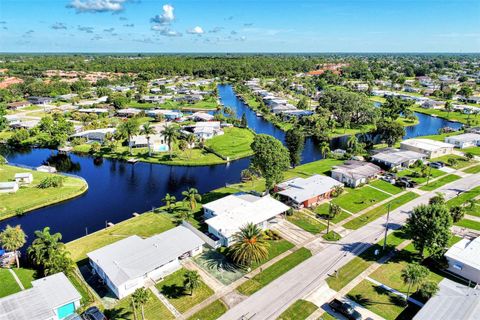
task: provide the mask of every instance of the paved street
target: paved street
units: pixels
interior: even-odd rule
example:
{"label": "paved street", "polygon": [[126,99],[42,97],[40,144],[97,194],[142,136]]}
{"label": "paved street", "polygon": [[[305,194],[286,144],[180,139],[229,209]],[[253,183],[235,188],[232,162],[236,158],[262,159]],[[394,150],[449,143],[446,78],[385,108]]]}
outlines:
{"label": "paved street", "polygon": [[[288,272],[228,311],[220,319],[230,319],[234,320],[241,319],[275,319],[292,303],[310,293],[318,287],[327,276],[352,259],[370,245],[380,240],[383,236],[385,219],[381,218],[349,234],[339,242],[326,245],[324,249],[309,259]],[[438,192],[444,193],[447,200],[455,196],[458,192],[467,190],[480,185],[479,175],[470,175],[440,188],[432,192],[426,193],[392,212],[390,216],[390,227],[399,228],[405,221],[408,216],[408,212],[420,204],[426,204],[430,198]]]}

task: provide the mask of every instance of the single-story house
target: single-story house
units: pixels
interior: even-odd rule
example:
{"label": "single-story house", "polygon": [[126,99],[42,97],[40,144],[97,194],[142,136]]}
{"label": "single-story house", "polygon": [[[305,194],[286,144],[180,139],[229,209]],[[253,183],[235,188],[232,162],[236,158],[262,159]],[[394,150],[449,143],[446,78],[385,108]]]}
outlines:
{"label": "single-story house", "polygon": [[20,185],[25,184],[29,184],[33,182],[33,177],[32,173],[28,172],[24,173],[16,173],[14,177],[16,182]]}
{"label": "single-story house", "polygon": [[153,96],[145,95],[141,97],[140,101],[144,103],[164,103],[165,101],[165,99],[161,96],[155,95]]}
{"label": "single-story house", "polygon": [[420,161],[424,162],[427,157],[425,154],[413,151],[396,149],[390,148],[379,150],[378,152],[371,156],[371,161],[385,167],[389,169],[395,168],[406,167],[413,165],[416,161]]}
{"label": "single-story house", "polygon": [[80,306],[80,301],[82,297],[64,274],[60,272],[31,282],[32,288],[27,289],[0,299],[0,320],[33,320],[59,320],[64,319],[73,314]]}
{"label": "single-story house", "polygon": [[73,93],[70,94],[60,95],[56,97],[58,100],[65,101],[69,101],[76,97],[78,97],[78,94],[71,94]]}
{"label": "single-story house", "polygon": [[400,142],[400,148],[404,150],[408,150],[417,152],[422,153],[426,155],[428,159],[433,158],[437,158],[445,155],[452,154],[454,146],[451,144],[442,142],[428,139],[410,139]]}
{"label": "single-story house", "polygon": [[337,187],[343,187],[344,184],[330,177],[317,174],[307,178],[295,178],[281,183],[276,186],[275,190],[286,203],[298,208],[307,207],[314,205],[323,200],[330,198],[331,192]]}
{"label": "single-story house", "polygon": [[28,97],[28,101],[32,104],[37,105],[45,105],[50,104],[53,100],[52,98],[48,97],[44,97],[30,96],[32,97]]}
{"label": "single-story house", "polygon": [[19,184],[16,182],[0,182],[0,193],[15,193],[17,192],[19,188]]}
{"label": "single-story house", "polygon": [[185,257],[194,256],[202,252],[202,248],[204,241],[191,231],[183,226],[179,226],[172,229],[145,239],[135,235],[126,238],[91,252],[87,253],[90,265],[95,273],[99,276],[118,298],[123,298],[133,293],[136,289],[144,287],[148,283],[155,282],[169,274],[177,270],[181,267],[179,260]]}
{"label": "single-story house", "polygon": [[98,129],[88,130],[77,133],[70,136],[70,138],[84,138],[88,141],[90,141],[103,142],[105,139],[107,134],[114,134],[116,130],[115,128],[101,128],[103,129]]}
{"label": "single-story house", "polygon": [[480,283],[480,236],[472,240],[463,239],[451,247],[445,254],[449,266],[447,270],[475,283]]}
{"label": "single-story house", "polygon": [[148,110],[147,112],[146,110],[146,115],[150,117],[155,118],[160,114],[161,114],[168,120],[176,120],[182,118],[183,115],[184,114],[178,111],[166,110]]}
{"label": "single-story house", "polygon": [[206,219],[205,222],[208,226],[208,231],[219,239],[222,245],[227,247],[234,243],[234,235],[239,232],[242,227],[250,223],[252,223],[263,229],[267,229],[270,221],[280,214],[284,213],[291,208],[269,196],[260,197],[249,194],[241,193],[237,194],[231,195],[225,197],[203,205],[204,215]]}
{"label": "single-story house", "polygon": [[156,134],[148,136],[150,140],[149,142],[146,135],[139,135],[133,136],[130,140],[130,146],[134,148],[147,148],[149,143],[152,151],[162,152],[167,151],[169,150],[167,142],[164,136],[160,134]]}
{"label": "single-story house", "polygon": [[478,320],[480,313],[480,290],[472,288],[446,278],[439,283],[439,291],[431,298],[427,302],[414,317],[413,320]]}
{"label": "single-story house", "polygon": [[472,133],[464,133],[466,134],[462,134],[454,136],[447,137],[445,138],[445,142],[453,145],[458,148],[464,148],[480,146],[480,134]]}
{"label": "single-story house", "polygon": [[224,134],[223,130],[221,128],[221,123],[218,121],[211,121],[207,122],[197,122],[193,127],[193,133],[197,138],[201,140],[205,140],[213,138],[215,136]]}
{"label": "single-story house", "polygon": [[338,181],[343,183],[348,186],[352,187],[356,187],[362,184],[368,183],[371,179],[375,179],[381,171],[380,167],[374,164],[362,161],[350,160],[341,165],[334,166],[331,172],[332,178]]}
{"label": "single-story house", "polygon": [[465,130],[466,133],[473,133],[480,134],[480,128],[478,125],[477,127],[473,127],[467,128]]}
{"label": "single-story house", "polygon": [[196,112],[191,116],[194,121],[210,121],[214,120],[214,116],[210,114],[203,112]]}
{"label": "single-story house", "polygon": [[26,107],[31,105],[31,103],[27,101],[20,101],[16,102],[12,102],[7,104],[7,109],[14,110],[21,108]]}
{"label": "single-story house", "polygon": [[78,109],[77,112],[84,113],[94,113],[98,115],[102,114],[106,114],[109,113],[109,110],[105,108],[81,108],[83,109]]}
{"label": "single-story house", "polygon": [[136,115],[141,112],[141,110],[133,108],[124,108],[126,109],[121,109],[116,111],[116,114],[121,117],[132,117]]}
{"label": "single-story house", "polygon": [[57,171],[55,167],[45,165],[41,165],[36,168],[36,171],[50,173],[56,173]]}
{"label": "single-story house", "polygon": [[35,127],[39,124],[40,120],[36,119],[32,120],[20,120],[13,122],[12,122],[8,125],[13,129],[31,129]]}

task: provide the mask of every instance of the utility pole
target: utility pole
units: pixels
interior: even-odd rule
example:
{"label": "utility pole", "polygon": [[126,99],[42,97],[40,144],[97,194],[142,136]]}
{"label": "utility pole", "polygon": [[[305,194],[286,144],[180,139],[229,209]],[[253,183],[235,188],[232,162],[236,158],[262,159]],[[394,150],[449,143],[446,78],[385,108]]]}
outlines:
{"label": "utility pole", "polygon": [[389,225],[389,221],[390,207],[391,204],[389,203],[387,207],[387,218],[385,230],[384,241],[383,247],[383,251],[385,251],[387,239],[387,234]]}
{"label": "utility pole", "polygon": [[426,185],[430,184],[429,183],[430,176],[431,174],[431,170],[432,168],[429,163],[429,170],[427,176],[427,180]]}

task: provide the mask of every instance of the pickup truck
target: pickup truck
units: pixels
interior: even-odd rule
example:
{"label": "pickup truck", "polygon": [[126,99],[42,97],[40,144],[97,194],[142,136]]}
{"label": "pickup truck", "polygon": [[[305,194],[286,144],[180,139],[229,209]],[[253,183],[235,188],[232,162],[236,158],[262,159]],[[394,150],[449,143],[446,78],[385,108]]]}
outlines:
{"label": "pickup truck", "polygon": [[342,302],[337,299],[333,299],[329,304],[330,307],[335,311],[341,314],[347,318],[349,320],[361,320],[362,318],[361,314],[353,308],[350,304]]}

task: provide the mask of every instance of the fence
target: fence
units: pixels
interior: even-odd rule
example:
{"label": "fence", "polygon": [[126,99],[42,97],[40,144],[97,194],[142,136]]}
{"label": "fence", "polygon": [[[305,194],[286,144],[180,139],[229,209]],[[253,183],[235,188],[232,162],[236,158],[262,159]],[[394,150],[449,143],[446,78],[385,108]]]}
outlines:
{"label": "fence", "polygon": [[221,246],[220,241],[216,241],[212,239],[197,229],[192,225],[186,221],[182,221],[182,225],[194,233],[198,236],[206,243],[211,247],[215,249]]}

